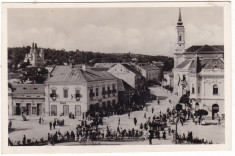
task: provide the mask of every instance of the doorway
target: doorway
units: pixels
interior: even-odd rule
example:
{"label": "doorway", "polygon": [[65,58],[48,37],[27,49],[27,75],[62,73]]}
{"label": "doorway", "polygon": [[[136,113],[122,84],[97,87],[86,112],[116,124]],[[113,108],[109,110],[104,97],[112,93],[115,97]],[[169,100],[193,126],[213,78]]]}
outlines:
{"label": "doorway", "polygon": [[42,115],[42,104],[38,103],[40,104],[37,104],[37,115]]}
{"label": "doorway", "polygon": [[27,103],[26,106],[26,111],[27,115],[31,115],[31,103]]}
{"label": "doorway", "polygon": [[219,105],[217,104],[213,104],[212,107],[212,119],[213,121],[215,117],[214,117],[217,112],[218,114],[219,110]]}
{"label": "doorway", "polygon": [[55,105],[51,105],[51,116],[57,116],[57,106]]}
{"label": "doorway", "polygon": [[14,114],[18,115],[21,115],[21,104],[20,103],[16,103],[16,113]]}
{"label": "doorway", "polygon": [[68,105],[64,105],[63,108],[63,112],[64,116],[68,116],[69,114],[69,106]]}
{"label": "doorway", "polygon": [[80,116],[81,114],[81,106],[80,105],[76,105],[75,108],[75,116]]}

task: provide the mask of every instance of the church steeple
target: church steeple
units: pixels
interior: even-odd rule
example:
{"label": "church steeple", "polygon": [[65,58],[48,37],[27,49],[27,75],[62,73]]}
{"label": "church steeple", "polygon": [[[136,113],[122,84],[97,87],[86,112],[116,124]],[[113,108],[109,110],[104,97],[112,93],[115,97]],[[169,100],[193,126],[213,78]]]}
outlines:
{"label": "church steeple", "polygon": [[183,25],[181,14],[181,9],[179,7],[179,15],[177,25]]}
{"label": "church steeple", "polygon": [[181,9],[179,9],[179,15],[177,25],[176,29],[177,27],[177,37],[178,35],[177,42],[177,46],[176,51],[183,52],[185,48],[185,31],[184,31],[185,29],[183,25],[181,14]]}

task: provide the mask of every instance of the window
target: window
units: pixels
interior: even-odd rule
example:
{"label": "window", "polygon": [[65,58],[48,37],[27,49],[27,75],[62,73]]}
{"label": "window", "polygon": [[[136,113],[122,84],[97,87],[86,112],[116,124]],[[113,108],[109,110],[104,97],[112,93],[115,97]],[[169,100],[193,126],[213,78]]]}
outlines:
{"label": "window", "polygon": [[194,84],[192,84],[192,93],[193,95],[195,91]]}
{"label": "window", "polygon": [[198,86],[198,94],[200,94],[200,86]]}
{"label": "window", "polygon": [[111,91],[109,85],[107,88],[108,92],[108,96],[110,96]]}
{"label": "window", "polygon": [[67,89],[62,90],[64,91],[64,98],[68,98],[68,89]]}
{"label": "window", "polygon": [[96,88],[96,96],[99,96],[99,88]]}
{"label": "window", "polygon": [[80,94],[80,90],[76,89],[75,92],[75,94]]}
{"label": "window", "polygon": [[181,34],[179,37],[179,41],[183,40],[182,39]]}
{"label": "window", "polygon": [[78,101],[81,96],[80,95],[80,91],[81,90],[77,89],[75,91],[75,97]]}
{"label": "window", "polygon": [[32,107],[32,114],[36,114],[36,107]]}
{"label": "window", "polygon": [[218,93],[218,87],[219,86],[215,85],[213,87],[213,95],[217,95]]}
{"label": "window", "polygon": [[52,94],[56,94],[56,90],[54,89],[52,89]]}

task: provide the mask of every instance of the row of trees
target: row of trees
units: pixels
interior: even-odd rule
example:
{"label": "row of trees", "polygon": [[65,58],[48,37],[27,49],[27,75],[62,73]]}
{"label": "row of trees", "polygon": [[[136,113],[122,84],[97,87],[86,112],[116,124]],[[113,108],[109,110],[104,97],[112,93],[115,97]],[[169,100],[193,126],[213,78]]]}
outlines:
{"label": "row of trees", "polygon": [[[69,62],[71,58],[73,59],[75,64],[86,64],[92,66],[96,63],[114,63],[121,62],[119,63],[126,62],[148,63],[154,61],[160,62],[159,61],[164,63],[163,71],[168,71],[172,70],[174,64],[173,59],[173,58],[165,56],[153,56],[137,54],[127,53],[105,53],[86,51],[88,52],[78,50],[74,51],[57,50],[48,48],[44,48],[43,51],[44,51],[45,65],[62,65],[65,63],[69,63]],[[13,68],[17,68],[18,64],[23,62],[25,55],[25,54],[29,53],[30,49],[30,45],[26,47],[20,47],[8,48],[8,63],[10,71],[15,69]]]}

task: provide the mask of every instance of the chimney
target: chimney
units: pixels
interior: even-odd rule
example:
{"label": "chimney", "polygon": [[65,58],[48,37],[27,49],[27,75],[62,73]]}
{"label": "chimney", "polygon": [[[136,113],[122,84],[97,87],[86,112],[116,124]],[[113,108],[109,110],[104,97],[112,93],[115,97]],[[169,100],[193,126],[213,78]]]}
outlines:
{"label": "chimney", "polygon": [[35,42],[35,49],[37,49],[37,44]]}
{"label": "chimney", "polygon": [[82,70],[85,71],[86,71],[86,65],[82,65]]}
{"label": "chimney", "polygon": [[34,49],[34,41],[32,44],[32,49]]}

